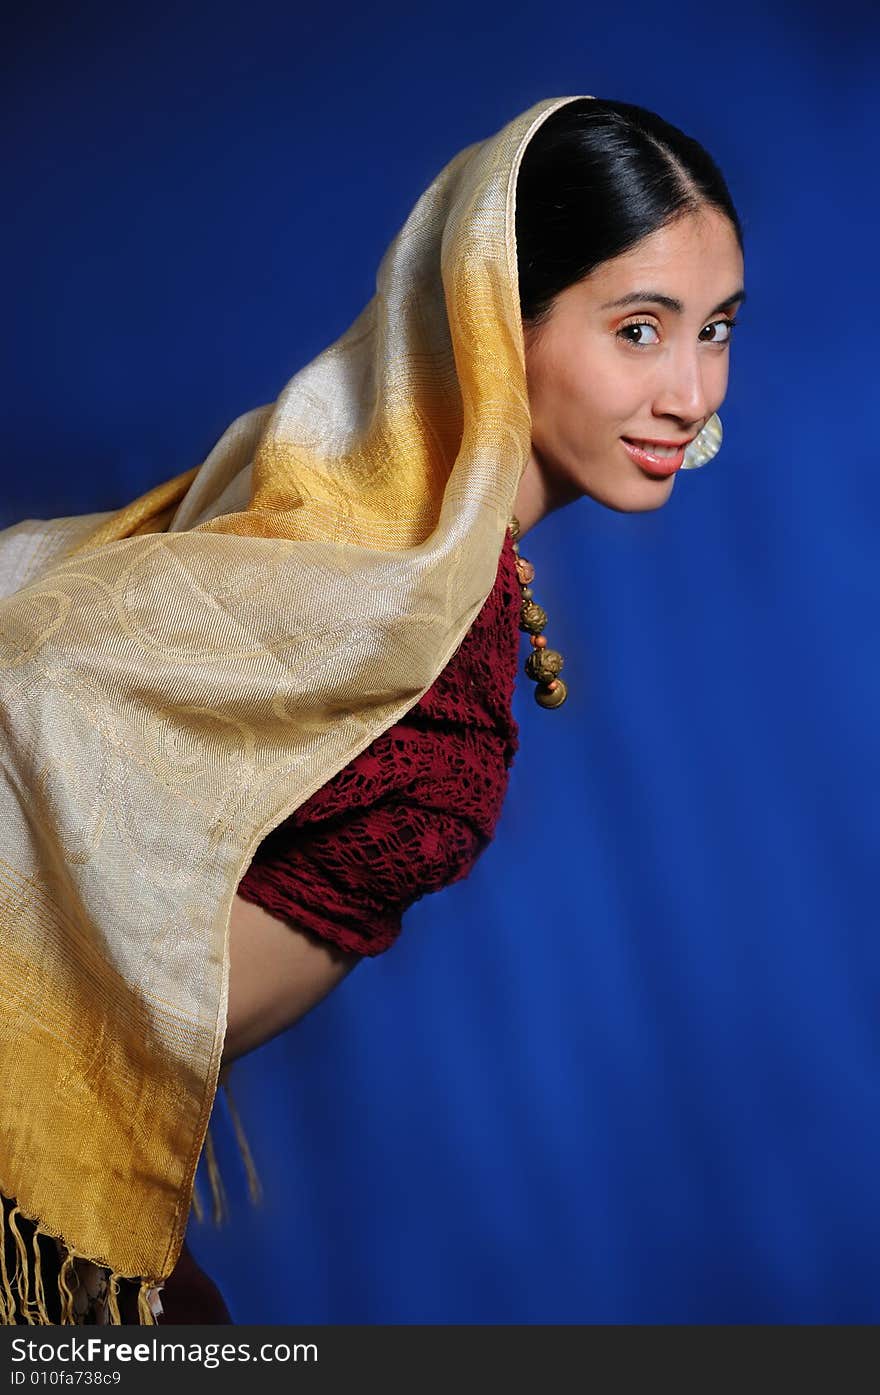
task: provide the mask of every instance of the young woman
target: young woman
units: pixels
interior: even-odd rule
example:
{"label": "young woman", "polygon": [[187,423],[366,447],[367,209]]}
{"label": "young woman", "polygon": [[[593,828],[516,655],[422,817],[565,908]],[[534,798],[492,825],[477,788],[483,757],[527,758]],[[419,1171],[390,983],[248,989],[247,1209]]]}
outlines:
{"label": "young woman", "polygon": [[[272,712],[316,740],[354,716],[358,736],[329,751],[289,797],[248,815],[251,832],[227,907],[226,1002],[204,1079],[293,1024],[366,958],[393,945],[408,905],[466,875],[492,837],[519,737],[510,707],[523,631],[532,644],[525,670],[543,707],[558,707],[568,695],[521,543],[546,515],[584,496],[623,513],[658,509],[671,497],[678,469],[699,467],[718,451],[735,313],[744,300],[742,229],[722,174],[699,143],[644,108],[592,97],[539,102],[492,139],[459,153],[423,195],[380,266],[377,295],[344,338],[294,378],[276,404],[241,418],[204,466],[155,489],[117,514],[67,522],[62,570],[139,541],[123,572],[100,578],[123,610],[135,578],[150,591],[156,551],[140,552],[149,537],[235,542],[245,567],[219,601],[228,610],[249,584],[260,593],[262,554],[246,554],[244,539],[296,544],[327,591],[303,621],[321,641],[295,655],[314,682],[297,690],[295,705],[280,683]],[[222,1300],[182,1243],[195,1162],[204,1137],[204,1098],[169,1232],[178,1264],[122,1268],[123,1240],[109,1254],[114,1225],[68,1234],[67,1276],[93,1278],[94,1299],[73,1307],[60,1284],[57,1310],[64,1321],[230,1321]],[[25,1297],[33,1322],[47,1319],[29,1283],[28,1246],[64,1252],[44,1205],[31,1210],[0,1167],[7,1204],[17,1195],[22,1226],[41,1224],[27,1242],[7,1231],[6,1258],[21,1257],[19,1297],[6,1282],[6,1321],[20,1320]],[[192,770],[217,733],[182,724],[174,732],[174,775]],[[408,603],[345,611],[345,574],[374,596],[403,595]],[[186,650],[179,623],[150,631],[150,646],[166,665]],[[260,637],[282,678],[291,653],[289,632],[270,627]],[[346,683],[320,684],[327,655],[347,654]],[[217,602],[218,576],[205,564],[195,580]],[[240,613],[231,640],[254,649]],[[222,720],[242,725],[247,695]],[[198,718],[209,728],[217,710],[206,697]],[[415,624],[394,629],[401,608]],[[336,570],[327,572],[327,538]]]}
{"label": "young woman", "polygon": [[[563,106],[538,129],[524,156],[517,182],[516,231],[519,291],[532,430],[530,451],[514,500],[520,540],[549,513],[586,495],[619,512],[655,510],[668,502],[687,451],[714,416],[726,395],[735,312],[745,299],[741,226],[722,176],[703,148],[652,113],[630,104],[592,99]],[[362,936],[356,950],[345,953],[345,936],[316,921],[312,938],[261,910],[257,876],[247,874],[232,909],[230,997],[224,1060],[230,1062],[285,1029],[331,990],[374,947]],[[708,458],[718,434],[711,426],[702,452]],[[519,624],[519,605],[507,617]],[[270,861],[258,852],[256,864]]]}

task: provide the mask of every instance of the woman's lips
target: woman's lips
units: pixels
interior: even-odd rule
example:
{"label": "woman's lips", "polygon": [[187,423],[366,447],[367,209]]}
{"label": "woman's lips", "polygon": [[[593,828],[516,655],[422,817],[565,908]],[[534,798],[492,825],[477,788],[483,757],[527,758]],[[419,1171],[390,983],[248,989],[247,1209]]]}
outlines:
{"label": "woman's lips", "polygon": [[668,476],[680,469],[683,463],[686,449],[686,444],[679,447],[674,454],[657,455],[652,453],[649,447],[642,445],[637,445],[625,438],[620,439],[631,459],[643,469],[654,475]]}

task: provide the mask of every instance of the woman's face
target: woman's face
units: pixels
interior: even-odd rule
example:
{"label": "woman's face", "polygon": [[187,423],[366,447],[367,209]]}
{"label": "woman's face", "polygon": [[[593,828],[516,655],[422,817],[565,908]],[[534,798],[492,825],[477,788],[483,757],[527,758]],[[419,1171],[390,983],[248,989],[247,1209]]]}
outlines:
{"label": "woman's face", "polygon": [[658,509],[674,490],[675,473],[661,474],[648,458],[629,452],[624,441],[678,443],[692,440],[723,401],[728,381],[731,323],[743,293],[743,257],[731,222],[714,208],[704,206],[650,235],[624,254],[606,262],[556,298],[549,317],[535,335],[526,334],[526,367],[532,425],[532,452],[519,486],[516,509],[523,531],[551,511],[586,494],[611,509],[627,512]]}

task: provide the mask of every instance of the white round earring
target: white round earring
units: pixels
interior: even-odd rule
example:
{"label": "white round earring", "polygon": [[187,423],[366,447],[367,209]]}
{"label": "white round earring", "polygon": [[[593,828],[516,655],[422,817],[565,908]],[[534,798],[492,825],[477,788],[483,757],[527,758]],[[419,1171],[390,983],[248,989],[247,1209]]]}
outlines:
{"label": "white round earring", "polygon": [[714,413],[691,444],[687,447],[681,469],[690,469],[702,467],[715,456],[720,448],[723,436],[722,425],[718,414]]}

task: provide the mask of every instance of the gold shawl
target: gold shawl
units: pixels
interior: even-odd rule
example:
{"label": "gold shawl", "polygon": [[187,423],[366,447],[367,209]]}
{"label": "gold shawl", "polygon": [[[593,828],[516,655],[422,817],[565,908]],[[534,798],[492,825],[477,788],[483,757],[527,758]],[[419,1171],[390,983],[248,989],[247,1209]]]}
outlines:
{"label": "gold shawl", "polygon": [[[66,1266],[85,1259],[111,1271],[110,1321],[119,1321],[113,1279],[138,1279],[141,1322],[152,1322],[148,1291],[171,1273],[180,1253],[218,1079],[226,1026],[229,916],[238,883],[266,835],[418,701],[454,654],[493,587],[503,537],[531,445],[516,261],[514,203],[519,162],[535,129],[569,97],[541,100],[491,137],[459,151],[423,193],[380,262],[375,294],[346,333],[292,377],[276,401],[234,420],[203,464],[169,480],[116,512],[23,522],[0,532],[0,924],[0,1190],[31,1221],[66,1247]],[[12,1277],[0,1272],[0,1321],[12,1314]],[[28,1295],[34,1322],[47,1321],[37,1282]]]}

